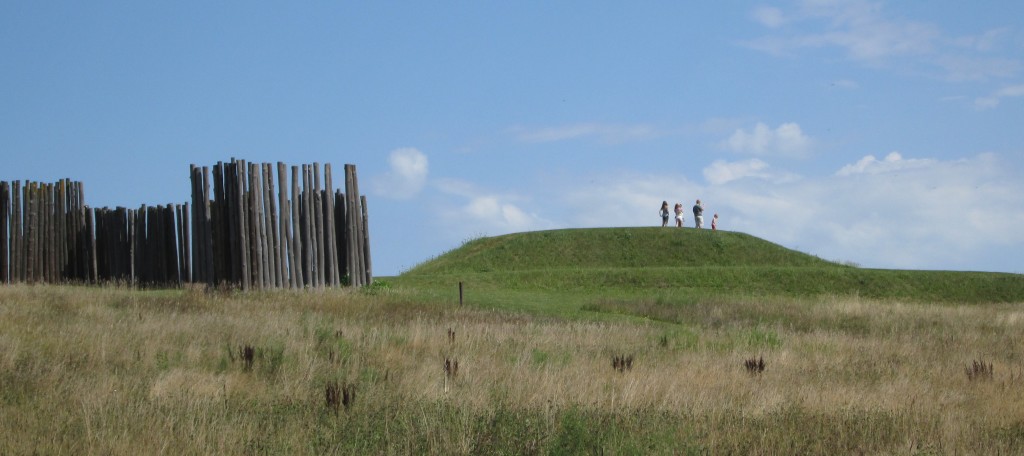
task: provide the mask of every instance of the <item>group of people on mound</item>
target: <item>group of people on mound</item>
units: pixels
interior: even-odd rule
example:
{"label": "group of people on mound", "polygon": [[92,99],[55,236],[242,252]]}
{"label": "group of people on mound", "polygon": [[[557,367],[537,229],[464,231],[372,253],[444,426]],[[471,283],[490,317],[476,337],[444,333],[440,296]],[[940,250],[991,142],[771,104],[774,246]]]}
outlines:
{"label": "group of people on mound", "polygon": [[[695,204],[692,209],[694,216],[695,227],[699,229],[703,227],[703,216],[704,206],[700,199],[697,199]],[[676,227],[684,227],[683,205],[680,203],[676,203],[673,210],[675,215]],[[671,214],[669,210],[669,206],[667,201],[663,201],[659,214],[662,218],[662,227],[668,226],[669,221]],[[711,223],[711,230],[717,230],[718,213],[713,215]]]}

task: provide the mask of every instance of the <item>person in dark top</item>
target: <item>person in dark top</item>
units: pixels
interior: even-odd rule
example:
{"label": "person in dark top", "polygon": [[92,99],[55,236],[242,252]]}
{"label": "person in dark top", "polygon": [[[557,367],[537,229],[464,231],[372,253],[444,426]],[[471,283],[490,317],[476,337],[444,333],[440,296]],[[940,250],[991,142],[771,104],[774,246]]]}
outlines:
{"label": "person in dark top", "polygon": [[668,223],[670,215],[669,207],[667,201],[664,200],[659,213],[662,219],[662,227],[666,227]]}
{"label": "person in dark top", "polygon": [[693,211],[695,222],[695,227],[699,229],[703,227],[703,205],[699,199],[697,199],[696,203],[693,207]]}

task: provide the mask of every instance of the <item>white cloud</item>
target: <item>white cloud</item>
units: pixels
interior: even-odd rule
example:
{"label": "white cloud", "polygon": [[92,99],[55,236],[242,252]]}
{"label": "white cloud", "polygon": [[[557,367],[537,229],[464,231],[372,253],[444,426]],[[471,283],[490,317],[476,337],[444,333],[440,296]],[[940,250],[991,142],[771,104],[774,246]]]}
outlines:
{"label": "white cloud", "polygon": [[775,171],[765,162],[756,158],[732,162],[720,160],[715,161],[703,170],[703,175],[710,185],[722,185],[732,181],[747,178],[755,178],[778,182],[785,182],[797,179],[796,175]]}
{"label": "white cloud", "polygon": [[935,160],[925,159],[903,159],[899,152],[893,151],[888,154],[883,160],[878,160],[874,155],[868,155],[862,158],[853,164],[846,165],[836,172],[836,176],[847,176],[857,174],[876,174],[928,166],[933,164]]}
{"label": "white cloud", "polygon": [[[888,268],[1020,271],[1020,262],[1011,253],[1024,249],[1024,181],[994,154],[984,154],[963,160],[907,159],[895,152],[882,160],[866,158],[842,168],[848,171],[827,176],[775,181],[764,179],[733,179],[706,186],[695,184],[681,176],[633,175],[571,189],[562,203],[576,209],[567,226],[659,226],[656,211],[662,200],[692,204],[693,199],[702,198],[708,212],[719,213],[722,229],[741,231],[827,259],[856,262],[866,267]],[[745,163],[754,175],[771,168],[750,161]]]}
{"label": "white cloud", "polygon": [[944,70],[946,79],[953,81],[985,81],[992,78],[1006,78],[1011,77],[1020,72],[1022,66],[1020,62],[1009,58],[968,56],[958,55],[943,55],[934,58],[934,64]]}
{"label": "white cloud", "polygon": [[831,86],[839,89],[852,90],[858,89],[861,86],[855,81],[851,80],[847,80],[837,80],[832,82]]}
{"label": "white cloud", "polygon": [[388,159],[390,170],[382,176],[378,176],[373,179],[372,184],[376,194],[389,198],[400,199],[408,199],[419,193],[425,185],[429,170],[428,160],[426,155],[417,149],[413,148],[399,148],[391,152]]}
{"label": "white cloud", "polygon": [[[907,68],[924,68],[934,74],[937,70],[946,79],[957,81],[1010,77],[1019,73],[1023,67],[1015,53],[1003,57],[989,55],[998,51],[1009,29],[995,29],[982,32],[975,36],[948,37],[934,24],[887,17],[881,3],[865,0],[804,0],[791,12],[778,11],[769,13],[763,8],[755,9],[752,14],[761,24],[770,29],[769,34],[743,43],[748,47],[776,55],[792,55],[802,50],[835,48],[844,51],[848,58],[874,67],[891,65]],[[775,17],[787,19],[775,22]]]}
{"label": "white cloud", "polygon": [[503,231],[521,231],[529,228],[533,221],[531,216],[525,213],[522,209],[515,205],[507,202],[502,202],[497,196],[479,196],[471,199],[464,209],[467,214],[479,220],[490,221],[501,227]]}
{"label": "white cloud", "polygon": [[758,7],[751,13],[754,20],[763,25],[770,28],[776,28],[782,26],[786,21],[782,11],[780,9],[773,7]]}
{"label": "white cloud", "polygon": [[688,205],[701,197],[701,186],[688,180],[683,176],[626,174],[607,178],[587,179],[591,184],[575,186],[564,192],[564,197],[558,202],[565,207],[562,225],[572,227],[643,226],[660,224],[659,210],[662,201],[667,201],[671,205],[678,202]]}
{"label": "white cloud", "polygon": [[657,136],[661,133],[652,126],[640,124],[634,125],[623,125],[592,123],[582,123],[569,125],[531,129],[519,127],[510,129],[520,141],[535,143],[553,142],[587,138],[595,138],[603,143],[616,144],[633,141],[650,139]]}
{"label": "white cloud", "polygon": [[804,1],[795,16],[803,21],[822,21],[822,31],[792,35],[777,35],[765,37],[748,43],[754,48],[778,54],[809,48],[838,47],[845,50],[850,57],[856,60],[876,61],[887,57],[926,53],[932,50],[939,33],[935,26],[923,23],[891,21],[883,18],[879,4],[858,0],[845,1]]}
{"label": "white cloud", "polygon": [[758,122],[750,133],[743,129],[738,129],[721,145],[735,152],[760,155],[803,156],[809,153],[812,143],[812,139],[804,134],[797,123],[785,123],[773,130],[763,123]]}
{"label": "white cloud", "polygon": [[988,109],[997,107],[1003,98],[1011,98],[1024,96],[1024,84],[1018,85],[1005,87],[995,92],[987,97],[983,97],[975,99],[975,107],[978,109]]}
{"label": "white cloud", "polygon": [[489,192],[472,183],[455,179],[439,179],[435,184],[438,190],[444,195],[455,198],[444,202],[438,213],[438,222],[442,223],[449,234],[457,234],[463,236],[477,235],[483,233],[494,235],[547,228],[553,226],[550,222],[523,208],[521,204],[530,199],[515,195],[505,195]]}
{"label": "white cloud", "polygon": [[955,45],[979,51],[990,51],[994,49],[998,43],[1010,35],[1011,29],[1004,27],[989,30],[977,36],[968,36],[962,37],[952,40]]}

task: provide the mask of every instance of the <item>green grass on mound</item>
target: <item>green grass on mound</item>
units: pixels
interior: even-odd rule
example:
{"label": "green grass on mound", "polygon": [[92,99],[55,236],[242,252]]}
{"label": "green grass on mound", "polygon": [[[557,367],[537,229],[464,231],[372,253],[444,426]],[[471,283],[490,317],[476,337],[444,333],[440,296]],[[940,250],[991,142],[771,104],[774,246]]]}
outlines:
{"label": "green grass on mound", "polygon": [[791,250],[744,233],[690,229],[653,228],[617,228],[571,229],[518,233],[472,240],[455,250],[418,266],[405,273],[409,275],[476,272],[540,270],[572,268],[626,268],[704,266],[739,266],[840,267],[835,264],[813,256]]}
{"label": "green grass on mound", "polygon": [[488,292],[500,301],[500,291],[569,294],[576,300],[592,295],[670,293],[699,300],[709,296],[773,296],[812,297],[826,295],[841,295],[940,303],[1024,302],[1024,276],[1016,274],[973,272],[865,269],[842,265],[789,249],[743,233],[688,229],[654,228],[603,228],[599,229],[576,229],[520,233],[473,240],[454,250],[416,267],[396,279],[398,283],[420,288],[449,287],[461,281]]}

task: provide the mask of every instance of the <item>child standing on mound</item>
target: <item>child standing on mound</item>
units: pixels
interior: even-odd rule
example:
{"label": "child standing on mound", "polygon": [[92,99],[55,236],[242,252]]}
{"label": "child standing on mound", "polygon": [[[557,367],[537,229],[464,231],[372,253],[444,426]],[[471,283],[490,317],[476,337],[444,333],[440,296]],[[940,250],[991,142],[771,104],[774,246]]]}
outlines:
{"label": "child standing on mound", "polygon": [[669,219],[669,215],[670,215],[667,201],[663,201],[659,214],[662,219],[662,227],[666,227],[668,223]]}
{"label": "child standing on mound", "polygon": [[711,227],[713,231],[716,230],[717,230],[717,221],[719,216],[716,212],[713,216],[711,223]]}
{"label": "child standing on mound", "polygon": [[684,220],[683,211],[683,206],[681,203],[677,203],[674,207],[676,226],[680,228],[683,227]]}

